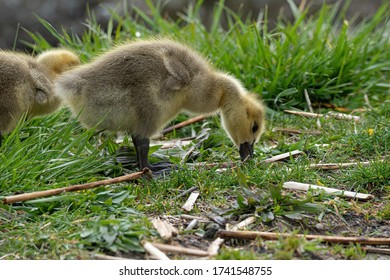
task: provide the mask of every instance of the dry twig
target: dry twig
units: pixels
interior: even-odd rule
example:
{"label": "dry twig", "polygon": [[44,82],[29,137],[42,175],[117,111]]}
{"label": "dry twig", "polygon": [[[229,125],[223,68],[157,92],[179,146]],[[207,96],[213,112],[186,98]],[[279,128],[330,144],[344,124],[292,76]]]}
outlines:
{"label": "dry twig", "polygon": [[129,260],[131,259],[118,257],[102,254],[98,253],[94,253],[96,254],[91,254],[91,257],[96,260]]}
{"label": "dry twig", "polygon": [[193,219],[188,225],[185,229],[186,231],[191,230],[198,226],[199,222],[199,220],[195,219]]}
{"label": "dry twig", "polygon": [[205,119],[208,116],[200,115],[196,117],[195,117],[179,123],[170,127],[167,128],[162,131],[161,134],[166,134],[172,131],[189,125],[200,121]]}
{"label": "dry twig", "polygon": [[326,114],[320,114],[305,112],[301,111],[287,110],[283,110],[287,113],[303,116],[308,117],[321,118],[319,117],[329,118],[333,118],[341,120],[353,120],[357,123],[360,119],[360,117],[341,113],[330,112]]}
{"label": "dry twig", "polygon": [[270,163],[286,159],[292,157],[293,157],[304,154],[304,152],[297,150],[295,150],[293,151],[281,154],[278,155],[261,161],[261,163]]}
{"label": "dry twig", "polygon": [[154,259],[161,260],[170,260],[163,252],[154,246],[150,242],[144,241],[142,244],[146,252],[147,251]]}
{"label": "dry twig", "polygon": [[216,167],[223,168],[235,168],[236,166],[236,164],[235,163],[223,162],[216,162],[212,163],[200,162],[201,163],[187,164],[188,165],[195,168],[212,168]]}
{"label": "dry twig", "polygon": [[[277,155],[267,159],[261,161],[260,163],[270,163],[290,158],[291,157],[296,157],[296,156],[304,154],[304,152],[297,150]],[[238,166],[234,163],[225,162],[215,163],[207,163],[201,162],[203,163],[197,163],[192,165],[195,167],[199,167],[212,168],[216,167],[232,169]]]}
{"label": "dry twig", "polygon": [[289,128],[274,128],[273,131],[285,133],[292,134],[303,134],[320,135],[321,133],[320,131],[316,130],[310,131],[306,131],[302,132],[301,130]]}
{"label": "dry twig", "polygon": [[354,162],[352,163],[334,163],[316,164],[310,164],[308,168],[315,169],[332,170],[346,168],[356,166],[368,166],[372,164],[372,162]]}
{"label": "dry twig", "polygon": [[164,252],[171,253],[176,253],[190,255],[204,257],[209,256],[208,252],[201,250],[197,249],[187,248],[180,246],[176,246],[164,244],[156,243],[152,243],[153,246],[160,250]]}
{"label": "dry twig", "polygon": [[[210,256],[214,256],[218,254],[219,249],[224,242],[226,240],[220,237],[217,237],[210,245],[208,249],[208,252]],[[250,217],[235,225],[230,229],[233,231],[235,231],[247,226],[255,222],[255,217]]]}
{"label": "dry twig", "polygon": [[169,222],[165,220],[161,220],[158,218],[152,220],[152,223],[155,228],[158,232],[161,238],[165,240],[170,240],[172,237],[173,236],[178,234],[178,230],[172,226]]}
{"label": "dry twig", "polygon": [[356,199],[364,200],[368,200],[374,198],[374,196],[369,194],[357,193],[358,192],[347,191],[331,188],[321,186],[302,183],[294,182],[286,182],[283,184],[283,188],[298,190],[307,191],[310,189],[319,189],[323,190],[327,193],[339,196]]}
{"label": "dry twig", "polygon": [[4,197],[2,202],[5,204],[11,204],[16,202],[20,202],[33,199],[50,196],[61,194],[66,192],[70,192],[89,189],[94,188],[101,186],[119,183],[138,179],[142,177],[142,176],[146,174],[149,176],[151,172],[148,168],[144,168],[144,170],[140,172],[137,172],[118,177],[110,179],[88,183],[77,185],[48,190],[21,194],[12,196]]}
{"label": "dry twig", "polygon": [[173,200],[175,200],[188,194],[193,192],[198,189],[200,188],[198,186],[194,186],[184,191],[178,195],[173,198]]}
{"label": "dry twig", "polygon": [[182,209],[183,209],[189,212],[190,211],[193,209],[195,202],[198,197],[200,193],[198,192],[192,192],[189,197],[185,203],[182,207]]}
{"label": "dry twig", "polygon": [[390,249],[388,248],[381,248],[365,246],[361,248],[365,251],[365,252],[370,253],[385,254],[390,255]]}
{"label": "dry twig", "polygon": [[204,217],[196,216],[186,214],[182,214],[181,213],[180,218],[188,220],[192,220],[195,219],[202,223],[206,223],[209,222],[209,219]]}
{"label": "dry twig", "polygon": [[230,229],[232,230],[238,230],[251,224],[255,222],[255,217],[248,217],[248,218],[235,225]]}
{"label": "dry twig", "polygon": [[390,238],[380,238],[358,237],[330,236],[320,235],[307,235],[299,234],[277,233],[269,232],[247,231],[231,231],[221,230],[216,234],[221,238],[234,238],[254,240],[259,237],[266,240],[277,240],[281,237],[289,237],[294,236],[300,238],[304,238],[308,240],[318,239],[323,242],[332,243],[340,243],[344,244],[355,243],[371,245],[390,245]]}

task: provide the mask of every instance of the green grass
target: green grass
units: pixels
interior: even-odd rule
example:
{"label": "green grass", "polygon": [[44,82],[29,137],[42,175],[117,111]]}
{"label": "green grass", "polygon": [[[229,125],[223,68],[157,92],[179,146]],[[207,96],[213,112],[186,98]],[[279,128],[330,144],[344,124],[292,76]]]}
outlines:
{"label": "green grass", "polygon": [[[63,259],[90,258],[89,252],[100,252],[128,257],[145,258],[140,240],[160,240],[149,220],[157,216],[178,216],[186,212],[180,208],[188,196],[174,199],[180,192],[198,185],[201,194],[191,214],[207,217],[212,213],[221,216],[230,223],[235,223],[252,214],[257,218],[250,230],[275,230],[296,233],[318,232],[318,223],[324,227],[327,234],[339,234],[334,225],[350,227],[345,235],[383,236],[380,225],[388,225],[390,173],[389,160],[390,130],[389,74],[390,66],[389,19],[388,6],[382,6],[372,18],[358,24],[345,21],[342,7],[324,6],[316,15],[310,16],[290,3],[296,20],[289,23],[279,19],[276,29],[268,30],[266,13],[258,23],[240,19],[235,13],[224,8],[222,0],[214,9],[214,20],[209,30],[201,24],[199,13],[202,0],[193,5],[176,21],[163,17],[157,7],[149,1],[150,13],[135,9],[135,16],[119,15],[111,9],[112,19],[103,29],[90,14],[87,31],[79,37],[64,30],[54,30],[48,21],[40,20],[62,46],[74,49],[85,62],[115,45],[141,37],[167,36],[189,44],[205,55],[218,67],[238,77],[247,87],[260,95],[268,106],[266,131],[255,151],[257,157],[246,165],[220,172],[215,168],[190,168],[190,162],[239,162],[238,152],[221,128],[219,119],[215,117],[168,134],[164,140],[197,135],[189,146],[164,151],[154,147],[152,158],[167,157],[181,167],[168,177],[104,187],[9,205],[0,204],[0,257],[8,259]],[[118,176],[132,169],[116,162],[117,150],[121,145],[116,143],[115,135],[81,127],[66,108],[52,115],[32,120],[22,120],[14,131],[6,136],[0,149],[0,196],[43,190]],[[251,243],[234,240],[226,242],[216,259],[287,259],[334,258],[349,259],[364,258],[365,254],[359,246],[324,246],[317,242],[310,242],[293,237],[276,241],[258,241]],[[374,194],[377,198],[370,202],[353,202],[317,192],[301,193],[284,191],[281,187],[285,181],[297,181]],[[316,120],[285,114],[282,109],[307,109],[303,91],[308,91],[316,112],[327,112],[326,106],[345,110],[364,109],[354,112],[362,118],[358,122],[320,118],[320,130]],[[371,165],[332,171],[320,171],[307,168],[310,163],[372,161]],[[297,149],[304,151],[304,155],[280,163],[260,164],[262,159]],[[206,229],[206,224],[186,233],[184,220],[177,223],[184,244],[190,240],[197,240]],[[37,53],[53,47],[42,36],[29,32],[35,43],[30,45]],[[302,130],[302,134],[285,134],[275,128],[290,128]],[[228,18],[228,29],[223,31],[220,25],[220,17]],[[373,231],[362,231],[363,225],[370,225]],[[175,122],[187,119],[185,115],[179,115]],[[200,239],[201,246],[207,246],[208,241]],[[320,134],[310,134],[318,129]]]}

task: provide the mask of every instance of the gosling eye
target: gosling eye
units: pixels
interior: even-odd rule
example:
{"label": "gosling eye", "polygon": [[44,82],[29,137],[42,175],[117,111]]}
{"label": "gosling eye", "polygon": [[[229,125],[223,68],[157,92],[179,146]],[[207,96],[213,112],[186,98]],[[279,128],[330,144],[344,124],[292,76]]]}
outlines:
{"label": "gosling eye", "polygon": [[252,133],[256,133],[258,131],[259,127],[257,123],[255,122],[252,127]]}

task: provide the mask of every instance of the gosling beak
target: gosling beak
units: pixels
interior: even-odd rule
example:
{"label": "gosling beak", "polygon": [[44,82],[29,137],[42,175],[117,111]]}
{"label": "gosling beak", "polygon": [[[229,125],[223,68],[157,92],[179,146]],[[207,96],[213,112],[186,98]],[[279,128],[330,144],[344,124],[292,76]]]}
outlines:
{"label": "gosling beak", "polygon": [[252,158],[253,158],[253,148],[254,144],[250,144],[249,142],[247,142],[240,144],[239,151],[239,152],[242,162],[244,162]]}

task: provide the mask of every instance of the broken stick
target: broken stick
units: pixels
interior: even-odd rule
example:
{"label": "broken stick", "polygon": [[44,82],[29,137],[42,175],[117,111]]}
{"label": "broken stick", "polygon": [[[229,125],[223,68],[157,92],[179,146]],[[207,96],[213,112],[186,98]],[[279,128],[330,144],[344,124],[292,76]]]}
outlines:
{"label": "broken stick", "polygon": [[3,204],[11,204],[17,202],[21,202],[38,198],[56,195],[61,194],[66,192],[70,192],[89,189],[94,188],[101,186],[119,183],[138,179],[142,177],[142,176],[151,172],[148,168],[144,168],[142,172],[137,172],[110,179],[77,185],[48,190],[29,193],[20,194],[6,197],[3,198]]}
{"label": "broken stick", "polygon": [[264,160],[259,163],[269,163],[278,161],[292,157],[293,157],[304,154],[304,152],[298,150],[294,150],[294,151],[289,152],[277,155],[270,158]]}
{"label": "broken stick", "polygon": [[[287,159],[301,155],[306,154],[302,151],[296,150],[293,151],[277,155],[267,159],[260,161],[260,164],[267,163],[271,163]],[[202,167],[209,168],[220,167],[220,169],[217,169],[216,172],[220,171],[224,171],[228,169],[232,169],[236,168],[237,165],[234,163],[225,162],[217,163],[207,163],[201,162],[203,163],[198,163],[191,165],[194,167]]]}
{"label": "broken stick", "polygon": [[[305,154],[303,151],[296,150],[292,150],[294,151],[284,153],[268,158],[259,162],[262,164],[263,163],[270,163],[283,160],[288,159],[291,157],[294,157]],[[238,166],[234,163],[225,162],[217,163],[207,163],[201,162],[203,163],[198,163],[191,165],[194,167],[199,167],[212,168],[216,167],[223,168],[232,169]]]}
{"label": "broken stick", "polygon": [[298,190],[307,191],[310,189],[319,189],[323,190],[327,193],[339,196],[350,198],[354,198],[362,200],[368,200],[374,198],[374,196],[369,194],[357,193],[358,192],[347,191],[331,188],[321,186],[302,183],[294,182],[286,182],[283,184],[283,188],[290,189]]}
{"label": "broken stick", "polygon": [[353,120],[357,123],[360,119],[360,117],[341,113],[330,112],[326,114],[320,114],[305,112],[301,111],[287,110],[283,110],[287,113],[303,116],[308,117],[313,117],[318,118],[322,117],[327,118],[333,118],[341,120]]}
{"label": "broken stick", "polygon": [[[210,256],[214,256],[218,254],[219,249],[222,245],[224,242],[226,240],[220,237],[217,237],[210,245],[208,249],[208,252]],[[248,217],[248,218],[235,225],[230,229],[233,231],[235,231],[247,226],[255,222],[255,217]]]}
{"label": "broken stick", "polygon": [[372,247],[364,246],[363,248],[362,246],[362,250],[368,253],[370,253],[385,254],[390,255],[390,249],[386,248],[382,248]]}
{"label": "broken stick", "polygon": [[302,131],[297,129],[287,128],[274,128],[273,131],[278,132],[280,132],[290,134],[303,134],[320,135],[321,133],[322,132],[318,130],[308,131]]}
{"label": "broken stick", "polygon": [[182,207],[182,209],[183,209],[189,212],[190,211],[193,209],[195,202],[198,197],[200,193],[201,192],[192,192],[189,197],[185,203]]}
{"label": "broken stick", "polygon": [[188,194],[194,192],[194,191],[199,189],[199,187],[198,186],[194,186],[184,191],[178,195],[173,198],[173,200],[175,200]]}
{"label": "broken stick", "polygon": [[174,227],[169,222],[165,220],[161,220],[158,218],[152,220],[152,223],[155,228],[158,232],[161,238],[165,240],[169,240],[173,238],[171,237],[178,234],[178,230]]}
{"label": "broken stick", "polygon": [[187,247],[169,245],[165,244],[156,243],[152,243],[153,246],[160,250],[164,252],[171,253],[176,253],[190,255],[196,256],[203,257],[209,256],[208,252],[199,249],[185,248]]}
{"label": "broken stick", "polygon": [[313,169],[332,170],[346,168],[356,166],[368,166],[372,164],[372,162],[353,162],[351,163],[334,163],[316,164],[311,164],[310,163],[309,168]]}
{"label": "broken stick", "polygon": [[207,117],[203,115],[198,115],[200,116],[195,117],[179,123],[170,127],[167,128],[162,131],[161,134],[166,134],[172,131],[186,126],[200,121],[205,119]]}
{"label": "broken stick", "polygon": [[147,241],[142,241],[144,242],[141,242],[146,252],[148,252],[151,256],[153,258],[159,260],[170,260],[166,255],[165,253],[164,253],[153,245],[153,244]]}
{"label": "broken stick", "polygon": [[360,237],[352,237],[336,236],[314,235],[295,234],[281,233],[266,232],[250,231],[235,231],[219,230],[216,235],[222,238],[234,238],[254,240],[259,237],[266,240],[277,240],[281,237],[289,237],[294,236],[300,238],[304,238],[308,240],[318,239],[323,242],[330,243],[341,243],[343,244],[356,243],[368,245],[390,245],[390,238],[382,238]]}
{"label": "broken stick", "polygon": [[93,254],[92,254],[89,256],[93,259],[98,260],[132,260],[128,258],[117,257],[103,254],[97,253]]}

